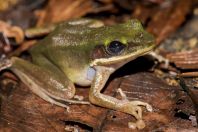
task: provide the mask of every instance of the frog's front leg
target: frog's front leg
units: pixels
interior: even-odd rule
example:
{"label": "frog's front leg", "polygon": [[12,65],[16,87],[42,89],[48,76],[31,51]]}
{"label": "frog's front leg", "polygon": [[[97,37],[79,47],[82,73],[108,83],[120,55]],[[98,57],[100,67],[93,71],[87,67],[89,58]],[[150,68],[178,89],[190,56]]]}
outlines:
{"label": "frog's front leg", "polygon": [[[75,93],[75,87],[73,83],[68,79],[66,75],[60,72],[56,71],[51,71],[49,70],[51,66],[46,60],[45,63],[46,68],[48,65],[48,69],[34,64],[24,60],[16,57],[11,57],[11,62],[12,66],[10,68],[20,79],[24,83],[29,87],[32,91],[43,99],[51,103],[59,106],[68,108],[68,107],[65,103],[65,102],[69,103],[88,104],[90,103],[83,101],[73,100],[70,98],[73,98]],[[58,69],[53,69],[56,70]]]}
{"label": "frog's front leg", "polygon": [[[137,122],[135,123],[130,123],[130,127],[141,129],[145,127],[145,125],[142,119],[142,110],[140,106],[144,106],[146,107],[148,111],[152,111],[152,107],[147,103],[139,101],[131,101],[127,100],[124,96],[122,100],[119,100],[113,97],[105,95],[100,93],[102,89],[107,81],[110,75],[114,70],[112,69],[100,66],[97,66],[95,67],[96,71],[96,75],[92,86],[91,87],[89,95],[89,100],[94,104],[104,107],[116,110],[133,115],[137,120]],[[122,95],[124,94],[122,93],[121,93]]]}

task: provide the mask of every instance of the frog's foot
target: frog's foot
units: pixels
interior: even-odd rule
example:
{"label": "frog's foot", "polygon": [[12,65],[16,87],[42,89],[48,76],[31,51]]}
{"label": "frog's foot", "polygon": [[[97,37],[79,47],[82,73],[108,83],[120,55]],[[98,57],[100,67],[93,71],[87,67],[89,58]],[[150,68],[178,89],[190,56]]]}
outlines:
{"label": "frog's foot", "polygon": [[[138,105],[145,106],[148,111],[151,112],[152,112],[152,106],[147,103],[140,101],[131,101],[136,105]],[[129,100],[128,100],[126,94],[122,91],[121,87],[120,89],[119,87],[117,91],[120,93],[122,100],[128,101],[129,102]]]}
{"label": "frog's foot", "polygon": [[154,52],[150,52],[149,55],[150,55],[156,59],[157,59],[159,63],[162,63],[163,62],[165,66],[163,67],[168,68],[170,62],[169,61],[169,60],[162,56]]}
{"label": "frog's foot", "polygon": [[4,59],[0,59],[0,71],[1,71],[8,68],[12,66],[12,62],[8,59],[2,58]]}
{"label": "frog's foot", "polygon": [[150,106],[148,103],[147,103],[139,101],[133,101],[123,100],[120,106],[120,111],[122,111],[129,114],[133,115],[137,120],[136,122],[129,122],[129,128],[133,128],[136,129],[134,128],[143,129],[145,126],[145,124],[143,120],[142,119],[142,108],[139,106],[145,106],[147,110],[151,112],[152,110],[151,104]]}
{"label": "frog's foot", "polygon": [[134,122],[129,122],[129,128],[131,128],[136,129],[134,128],[143,129],[145,126],[145,124],[143,120],[142,119],[142,108],[139,106],[145,106],[147,110],[151,112],[152,110],[152,106],[147,103],[140,101],[129,101],[126,96],[124,92],[120,89],[118,89],[118,91],[120,94],[122,98],[121,104],[120,106],[120,110],[124,112],[128,113],[134,116],[137,120],[134,124]]}
{"label": "frog's foot", "polygon": [[135,128],[142,129],[146,126],[143,120],[138,120],[136,123],[132,122],[128,122],[128,127],[132,129],[137,129]]}
{"label": "frog's foot", "polygon": [[121,88],[118,88],[117,92],[121,95],[122,100],[128,100],[126,95],[122,90]]}

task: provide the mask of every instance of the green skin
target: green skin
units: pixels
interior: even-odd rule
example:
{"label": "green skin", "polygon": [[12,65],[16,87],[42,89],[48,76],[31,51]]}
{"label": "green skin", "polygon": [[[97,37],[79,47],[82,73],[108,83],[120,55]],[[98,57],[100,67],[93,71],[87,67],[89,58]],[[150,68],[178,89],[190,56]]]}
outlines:
{"label": "green skin", "polygon": [[[32,63],[29,62],[16,57],[11,57],[11,64],[9,68],[35,93],[46,101],[64,107],[68,106],[61,102],[64,102],[84,104],[89,104],[85,101],[80,101],[72,99],[75,94],[75,84],[83,86],[91,86],[89,94],[89,101],[93,104],[127,113],[133,115],[138,121],[132,125],[140,129],[144,127],[144,124],[142,120],[142,111],[140,105],[145,106],[151,112],[152,108],[149,104],[139,101],[130,101],[126,99],[119,100],[115,98],[100,93],[109,77],[115,70],[130,61],[151,51],[154,47],[154,37],[143,29],[141,23],[137,20],[131,20],[123,24],[109,26],[105,26],[99,21],[88,19],[79,19],[60,24],[55,30],[31,49],[30,51],[32,58]],[[110,54],[107,49],[108,45],[115,40],[120,42],[127,47],[121,53],[115,54]]]}

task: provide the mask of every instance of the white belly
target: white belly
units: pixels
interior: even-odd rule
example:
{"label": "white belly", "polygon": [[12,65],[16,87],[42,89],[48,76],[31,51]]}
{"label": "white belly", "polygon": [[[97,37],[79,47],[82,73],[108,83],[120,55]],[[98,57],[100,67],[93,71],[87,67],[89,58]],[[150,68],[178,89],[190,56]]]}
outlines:
{"label": "white belly", "polygon": [[71,79],[75,84],[82,86],[90,86],[95,76],[95,72],[96,72],[93,68],[88,67],[88,68],[83,69],[85,70],[81,70],[81,72],[76,72]]}

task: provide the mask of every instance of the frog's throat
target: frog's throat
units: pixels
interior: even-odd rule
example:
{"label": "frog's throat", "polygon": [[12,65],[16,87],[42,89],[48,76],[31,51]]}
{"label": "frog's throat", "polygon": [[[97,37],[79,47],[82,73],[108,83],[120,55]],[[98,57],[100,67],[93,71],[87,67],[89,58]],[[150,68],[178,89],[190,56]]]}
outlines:
{"label": "frog's throat", "polygon": [[119,62],[126,61],[126,63],[130,61],[135,59],[136,58],[140,56],[142,56],[146,54],[152,50],[155,46],[156,45],[154,45],[150,46],[150,47],[139,50],[130,54],[129,54],[122,56],[116,56],[109,58],[105,58],[95,59],[95,60],[91,62],[90,66],[92,67],[100,65],[108,65],[115,64]]}

